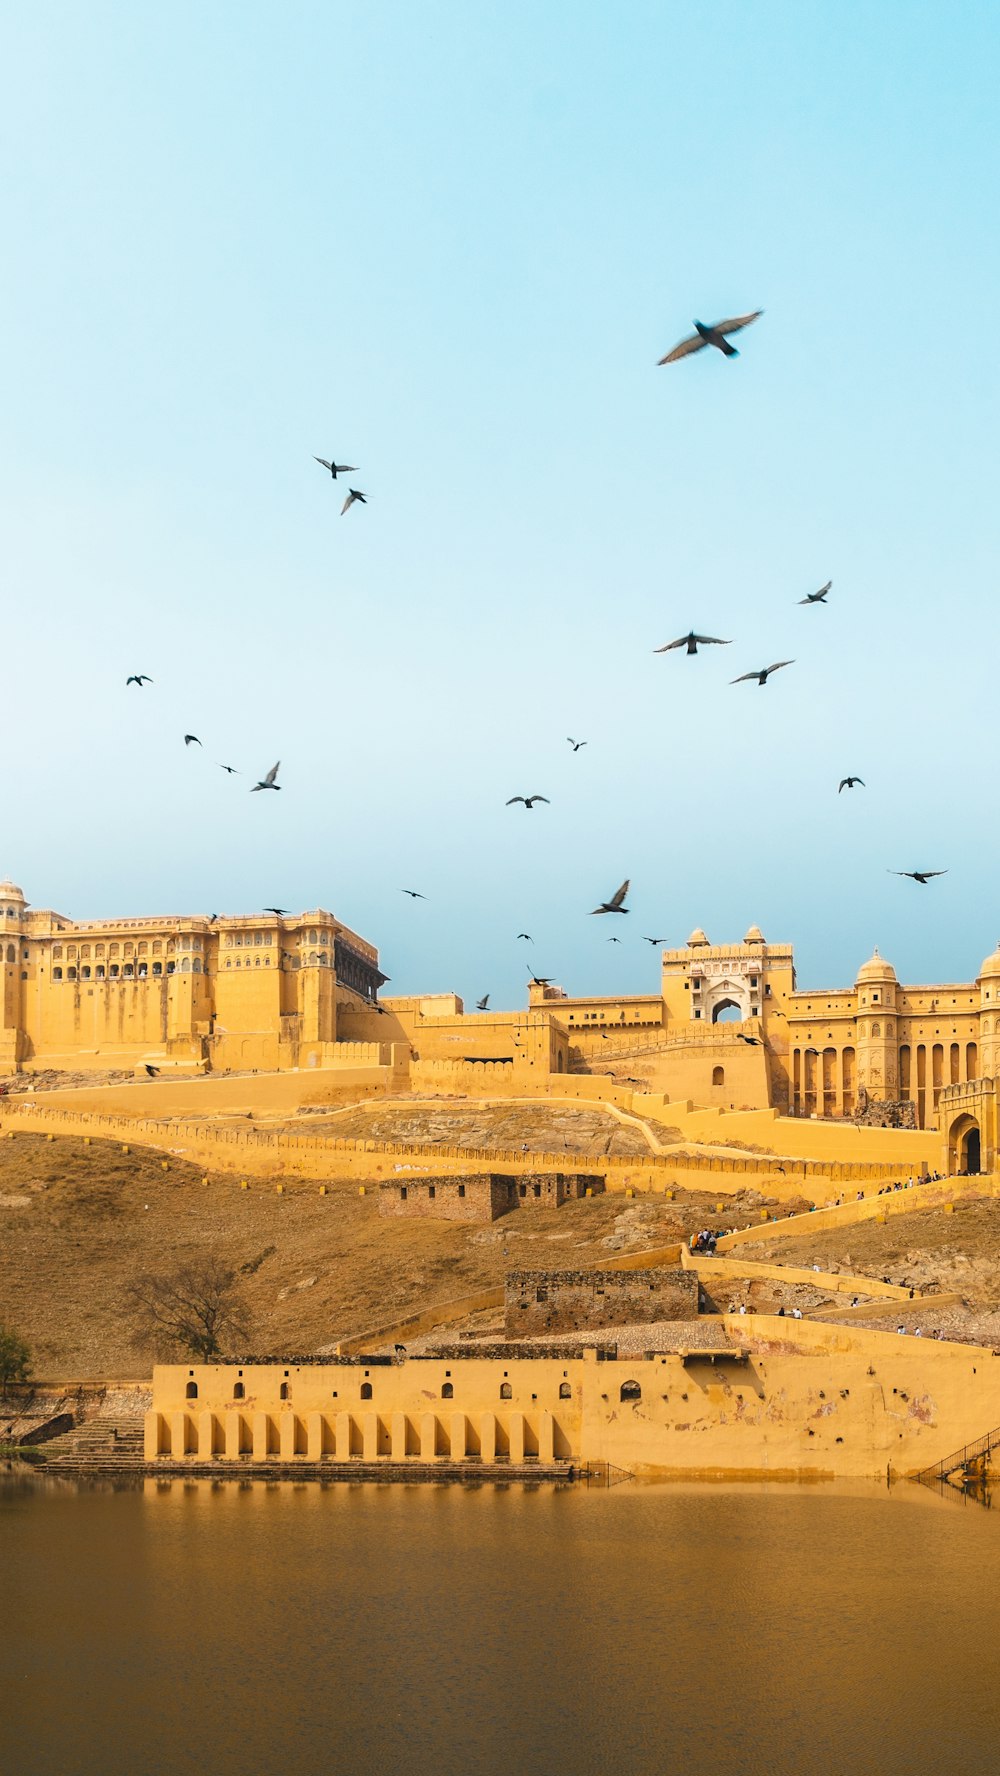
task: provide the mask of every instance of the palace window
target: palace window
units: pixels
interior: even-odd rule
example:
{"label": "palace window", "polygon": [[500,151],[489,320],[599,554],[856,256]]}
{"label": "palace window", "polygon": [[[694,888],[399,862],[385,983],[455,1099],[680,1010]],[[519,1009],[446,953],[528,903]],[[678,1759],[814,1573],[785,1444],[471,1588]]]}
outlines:
{"label": "palace window", "polygon": [[245,1398],[245,1389],[243,1381],[237,1381],[234,1386],[233,1395],[234,1400],[241,1400]]}
{"label": "palace window", "polygon": [[185,1395],[186,1399],[198,1399],[198,1387],[195,1381],[190,1381],[186,1384]]}
{"label": "palace window", "polygon": [[63,977],[62,968],[57,966],[53,968],[52,977],[55,980],[62,980]]}
{"label": "palace window", "polygon": [[372,1386],[370,1382],[362,1382],[360,1390],[360,1398],[363,1400],[371,1400],[373,1396],[372,1390]]}
{"label": "palace window", "polygon": [[641,1400],[641,1388],[640,1384],[634,1381],[626,1381],[621,1385],[620,1392],[620,1401],[637,1401]]}
{"label": "palace window", "polygon": [[441,1398],[449,1400],[453,1399],[454,1395],[454,1390],[452,1382],[445,1382],[442,1387],[441,1394]]}
{"label": "palace window", "polygon": [[559,1391],[559,1399],[570,1399],[572,1391],[569,1383],[564,1381],[560,1384]]}
{"label": "palace window", "polygon": [[500,1391],[499,1396],[501,1400],[508,1400],[512,1399],[512,1388],[510,1382],[503,1382],[500,1387]]}
{"label": "palace window", "polygon": [[154,961],[152,965],[152,972],[154,977],[158,977],[162,975],[162,962],[158,961]]}

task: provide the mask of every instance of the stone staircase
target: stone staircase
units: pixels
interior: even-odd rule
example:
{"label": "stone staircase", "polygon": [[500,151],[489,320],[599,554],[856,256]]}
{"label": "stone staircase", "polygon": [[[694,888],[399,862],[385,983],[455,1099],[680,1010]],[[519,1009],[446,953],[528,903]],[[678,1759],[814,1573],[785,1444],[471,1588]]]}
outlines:
{"label": "stone staircase", "polygon": [[72,1431],[44,1445],[44,1466],[52,1470],[105,1472],[136,1471],[144,1467],[143,1434],[143,1420],[140,1415],[114,1417],[100,1416],[82,1421]]}

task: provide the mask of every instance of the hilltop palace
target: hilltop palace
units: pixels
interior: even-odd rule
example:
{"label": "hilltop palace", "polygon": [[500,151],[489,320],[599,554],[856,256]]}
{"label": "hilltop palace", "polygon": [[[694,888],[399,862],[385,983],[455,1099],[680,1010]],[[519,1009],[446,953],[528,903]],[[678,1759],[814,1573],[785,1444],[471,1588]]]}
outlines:
{"label": "hilltop palace", "polygon": [[681,948],[663,950],[659,992],[635,997],[571,997],[560,987],[531,985],[527,1010],[467,1014],[455,995],[378,999],[384,977],[374,947],[322,909],[287,918],[267,915],[176,916],[76,922],[54,911],[31,909],[18,886],[0,881],[3,994],[0,1009],[0,1076],[49,1070],[98,1072],[159,1070],[187,1074],[315,1068],[338,1070],[345,1086],[489,1096],[574,1091],[567,1076],[601,1075],[706,1107],[778,1110],[782,1115],[865,1120],[919,1128],[937,1126],[944,1110],[966,1144],[955,1153],[972,1171],[991,1162],[996,1143],[994,1078],[1000,1071],[1000,947],[986,958],[973,982],[904,987],[876,949],[849,988],[798,991],[791,945],[768,943],[754,925],[737,944],[714,945],[699,928]]}

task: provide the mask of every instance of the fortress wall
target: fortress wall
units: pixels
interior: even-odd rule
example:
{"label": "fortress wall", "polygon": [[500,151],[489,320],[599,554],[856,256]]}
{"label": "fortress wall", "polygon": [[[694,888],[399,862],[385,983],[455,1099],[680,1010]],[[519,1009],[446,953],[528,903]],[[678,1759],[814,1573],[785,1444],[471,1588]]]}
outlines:
{"label": "fortress wall", "polygon": [[934,1129],[917,1131],[860,1127],[849,1121],[783,1117],[774,1109],[726,1113],[687,1105],[687,1110],[666,1101],[662,1112],[664,1119],[679,1127],[686,1138],[723,1144],[729,1139],[755,1144],[785,1156],[814,1160],[853,1160],[878,1161],[894,1165],[897,1175],[919,1170],[938,1153],[939,1137]]}
{"label": "fortress wall", "polygon": [[[271,1364],[156,1367],[145,1435],[148,1460],[238,1470],[254,1461],[475,1460],[608,1462],[639,1475],[885,1478],[930,1466],[1000,1423],[1000,1361],[983,1349],[830,1323],[759,1316],[723,1319],[731,1355],[666,1354],[598,1361],[596,1349],[581,1356],[437,1357],[366,1366],[362,1360]],[[242,1401],[232,1397],[238,1379],[246,1392]]]}
{"label": "fortress wall", "polygon": [[[10,1099],[0,1102],[0,1131],[16,1135],[18,1130],[113,1139],[156,1147],[216,1169],[272,1177],[288,1173],[324,1181],[351,1179],[370,1181],[412,1172],[423,1175],[455,1171],[566,1172],[568,1156],[491,1148],[429,1147],[370,1141],[354,1141],[266,1131],[48,1109]],[[805,1163],[793,1178],[776,1176],[772,1160],[718,1156],[602,1156],[582,1160],[589,1171],[604,1178],[605,1188],[635,1194],[680,1188],[716,1191],[721,1197],[754,1186],[773,1196],[795,1197],[805,1189],[822,1200],[848,1186],[898,1176],[898,1168],[872,1165],[839,1166],[831,1162]]]}

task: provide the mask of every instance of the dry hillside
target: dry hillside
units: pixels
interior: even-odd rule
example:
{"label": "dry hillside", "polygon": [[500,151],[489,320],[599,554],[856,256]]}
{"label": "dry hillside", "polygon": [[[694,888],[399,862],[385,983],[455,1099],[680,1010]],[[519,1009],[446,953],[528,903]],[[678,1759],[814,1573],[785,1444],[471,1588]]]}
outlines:
{"label": "dry hillside", "polygon": [[[205,1174],[191,1165],[143,1148],[124,1155],[117,1144],[20,1135],[0,1142],[0,1321],[13,1325],[33,1346],[36,1374],[52,1377],[146,1376],[158,1351],[136,1339],[125,1314],[125,1293],[132,1277],[210,1250],[247,1269],[243,1285],[253,1314],[255,1349],[310,1352],[433,1303],[499,1284],[507,1267],[594,1265],[616,1252],[660,1245],[719,1219],[710,1197],[625,1199],[621,1195],[597,1197],[553,1210],[520,1209],[491,1226],[383,1219],[378,1215],[377,1188],[362,1195],[347,1181],[321,1197],[316,1185],[288,1178],[284,1195],[262,1180],[243,1192],[233,1175]],[[732,1224],[746,1223],[761,1198],[751,1194],[726,1211]]]}
{"label": "dry hillside", "polygon": [[[381,1100],[354,1106],[348,1112],[326,1117],[319,1111],[307,1113],[309,1132],[325,1131],[334,1137],[396,1141],[417,1146],[440,1144],[518,1151],[525,1145],[533,1152],[567,1153],[578,1158],[606,1155],[645,1156],[651,1149],[640,1129],[618,1120],[603,1109],[565,1105],[422,1101]],[[652,1123],[653,1134],[662,1142],[680,1141],[680,1131]]]}

